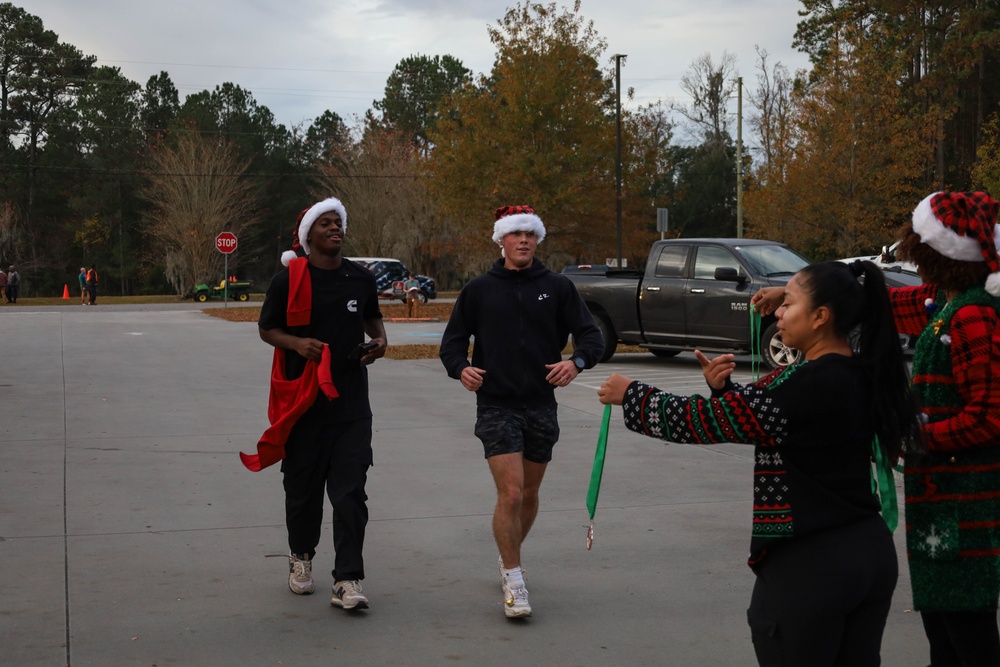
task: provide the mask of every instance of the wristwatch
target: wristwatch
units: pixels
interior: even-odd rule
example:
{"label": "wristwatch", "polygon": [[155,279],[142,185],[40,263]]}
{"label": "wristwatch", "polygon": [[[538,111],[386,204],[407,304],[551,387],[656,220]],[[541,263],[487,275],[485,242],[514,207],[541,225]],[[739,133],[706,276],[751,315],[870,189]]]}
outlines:
{"label": "wristwatch", "polygon": [[586,362],[580,357],[573,357],[572,359],[579,372],[582,372],[585,368]]}

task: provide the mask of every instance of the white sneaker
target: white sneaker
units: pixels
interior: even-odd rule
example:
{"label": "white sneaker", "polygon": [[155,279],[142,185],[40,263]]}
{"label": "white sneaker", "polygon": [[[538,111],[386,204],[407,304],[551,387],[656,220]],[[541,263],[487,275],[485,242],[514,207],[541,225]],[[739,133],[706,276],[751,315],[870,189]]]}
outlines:
{"label": "white sneaker", "polygon": [[293,553],[289,555],[289,575],[288,584],[289,588],[293,593],[301,595],[311,594],[314,590],[314,583],[311,572],[312,561],[307,557],[299,558]]}
{"label": "white sneaker", "polygon": [[368,609],[368,599],[362,591],[360,581],[356,580],[345,580],[336,582],[333,587],[331,599],[331,605],[338,606],[346,610],[361,609]]}
{"label": "white sneaker", "polygon": [[520,618],[532,616],[532,611],[528,599],[528,593],[526,587],[522,586],[513,588],[508,587],[505,581],[503,586],[504,598],[504,613],[507,618]]}

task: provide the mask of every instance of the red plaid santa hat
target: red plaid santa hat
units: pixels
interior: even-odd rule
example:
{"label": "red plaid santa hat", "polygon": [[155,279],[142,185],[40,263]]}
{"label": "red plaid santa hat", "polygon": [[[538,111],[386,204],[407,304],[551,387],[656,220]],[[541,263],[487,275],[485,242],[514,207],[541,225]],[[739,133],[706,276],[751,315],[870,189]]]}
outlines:
{"label": "red plaid santa hat", "polygon": [[505,206],[495,210],[495,221],[492,239],[497,245],[502,245],[503,237],[510,233],[520,231],[527,231],[534,232],[537,238],[537,242],[541,243],[545,238],[546,232],[544,225],[531,206],[524,205],[519,206]]}
{"label": "red plaid santa hat", "polygon": [[913,214],[912,228],[920,237],[921,241],[946,257],[957,261],[986,262],[990,272],[985,285],[987,292],[994,296],[1000,296],[1000,253],[998,247],[1000,232],[996,223],[1000,204],[984,192],[938,192],[927,197],[919,203]]}
{"label": "red plaid santa hat", "polygon": [[288,266],[291,261],[299,256],[307,256],[310,252],[307,239],[312,225],[322,214],[332,211],[339,214],[342,224],[342,229],[346,234],[347,222],[347,215],[344,206],[338,199],[331,197],[317,203],[301,212],[298,218],[293,240],[292,249],[284,252],[281,257],[281,261],[284,266]]}

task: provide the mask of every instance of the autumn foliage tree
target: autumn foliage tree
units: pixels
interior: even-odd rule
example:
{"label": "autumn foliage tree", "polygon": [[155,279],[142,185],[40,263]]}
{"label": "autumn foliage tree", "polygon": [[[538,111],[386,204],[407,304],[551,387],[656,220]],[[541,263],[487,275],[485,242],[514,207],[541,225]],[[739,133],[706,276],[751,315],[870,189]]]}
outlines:
{"label": "autumn foliage tree", "polygon": [[214,239],[220,232],[229,231],[239,236],[255,222],[256,194],[254,187],[244,176],[249,163],[239,158],[233,146],[225,140],[189,131],[176,133],[176,143],[163,142],[151,149],[148,184],[142,193],[150,206],[147,218],[149,233],[156,240],[154,261],[165,261],[167,278],[178,294],[184,294],[201,282],[210,283],[223,277],[223,256],[215,247]]}
{"label": "autumn foliage tree", "polygon": [[321,187],[315,194],[320,198],[335,196],[342,200],[348,213],[347,254],[363,256],[393,256],[413,265],[424,234],[432,225],[432,211],[422,182],[418,177],[418,150],[407,133],[381,127],[368,128],[360,140],[334,147],[327,162],[320,165]]}
{"label": "autumn foliage tree", "polygon": [[[777,238],[818,259],[862,254],[887,242],[919,199],[919,180],[925,161],[930,129],[920,116],[908,114],[897,80],[899,60],[895,42],[887,34],[859,33],[847,25],[841,34],[842,39],[823,52],[809,84],[802,84],[791,96],[792,128],[766,128],[788,137],[782,151],[773,153],[755,172],[754,187],[745,195],[744,204],[749,228],[755,236]],[[773,116],[769,122],[784,122]]]}
{"label": "autumn foliage tree", "polygon": [[579,14],[578,1],[572,10],[556,8],[555,4],[517,4],[488,33],[497,53],[491,73],[466,86],[452,98],[451,114],[443,114],[429,136],[435,147],[426,167],[428,188],[441,216],[456,225],[457,260],[467,272],[476,272],[498,256],[497,248],[490,240],[494,208],[509,204],[531,204],[546,224],[548,235],[538,254],[554,267],[583,258],[612,256],[615,236],[614,129],[611,79],[598,66],[607,44]]}

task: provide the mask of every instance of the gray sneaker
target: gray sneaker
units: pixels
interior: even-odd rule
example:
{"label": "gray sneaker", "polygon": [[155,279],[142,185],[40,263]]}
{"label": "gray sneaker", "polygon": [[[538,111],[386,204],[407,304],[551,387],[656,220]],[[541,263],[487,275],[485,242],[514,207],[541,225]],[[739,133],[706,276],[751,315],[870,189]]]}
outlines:
{"label": "gray sneaker", "polygon": [[333,587],[331,599],[331,605],[338,606],[346,610],[363,609],[368,609],[368,599],[364,594],[359,580],[346,580],[336,582]]}
{"label": "gray sneaker", "polygon": [[293,593],[301,595],[311,594],[314,590],[314,583],[311,572],[312,565],[311,560],[308,556],[300,557],[292,552],[289,556],[289,575],[288,584],[289,588]]}

